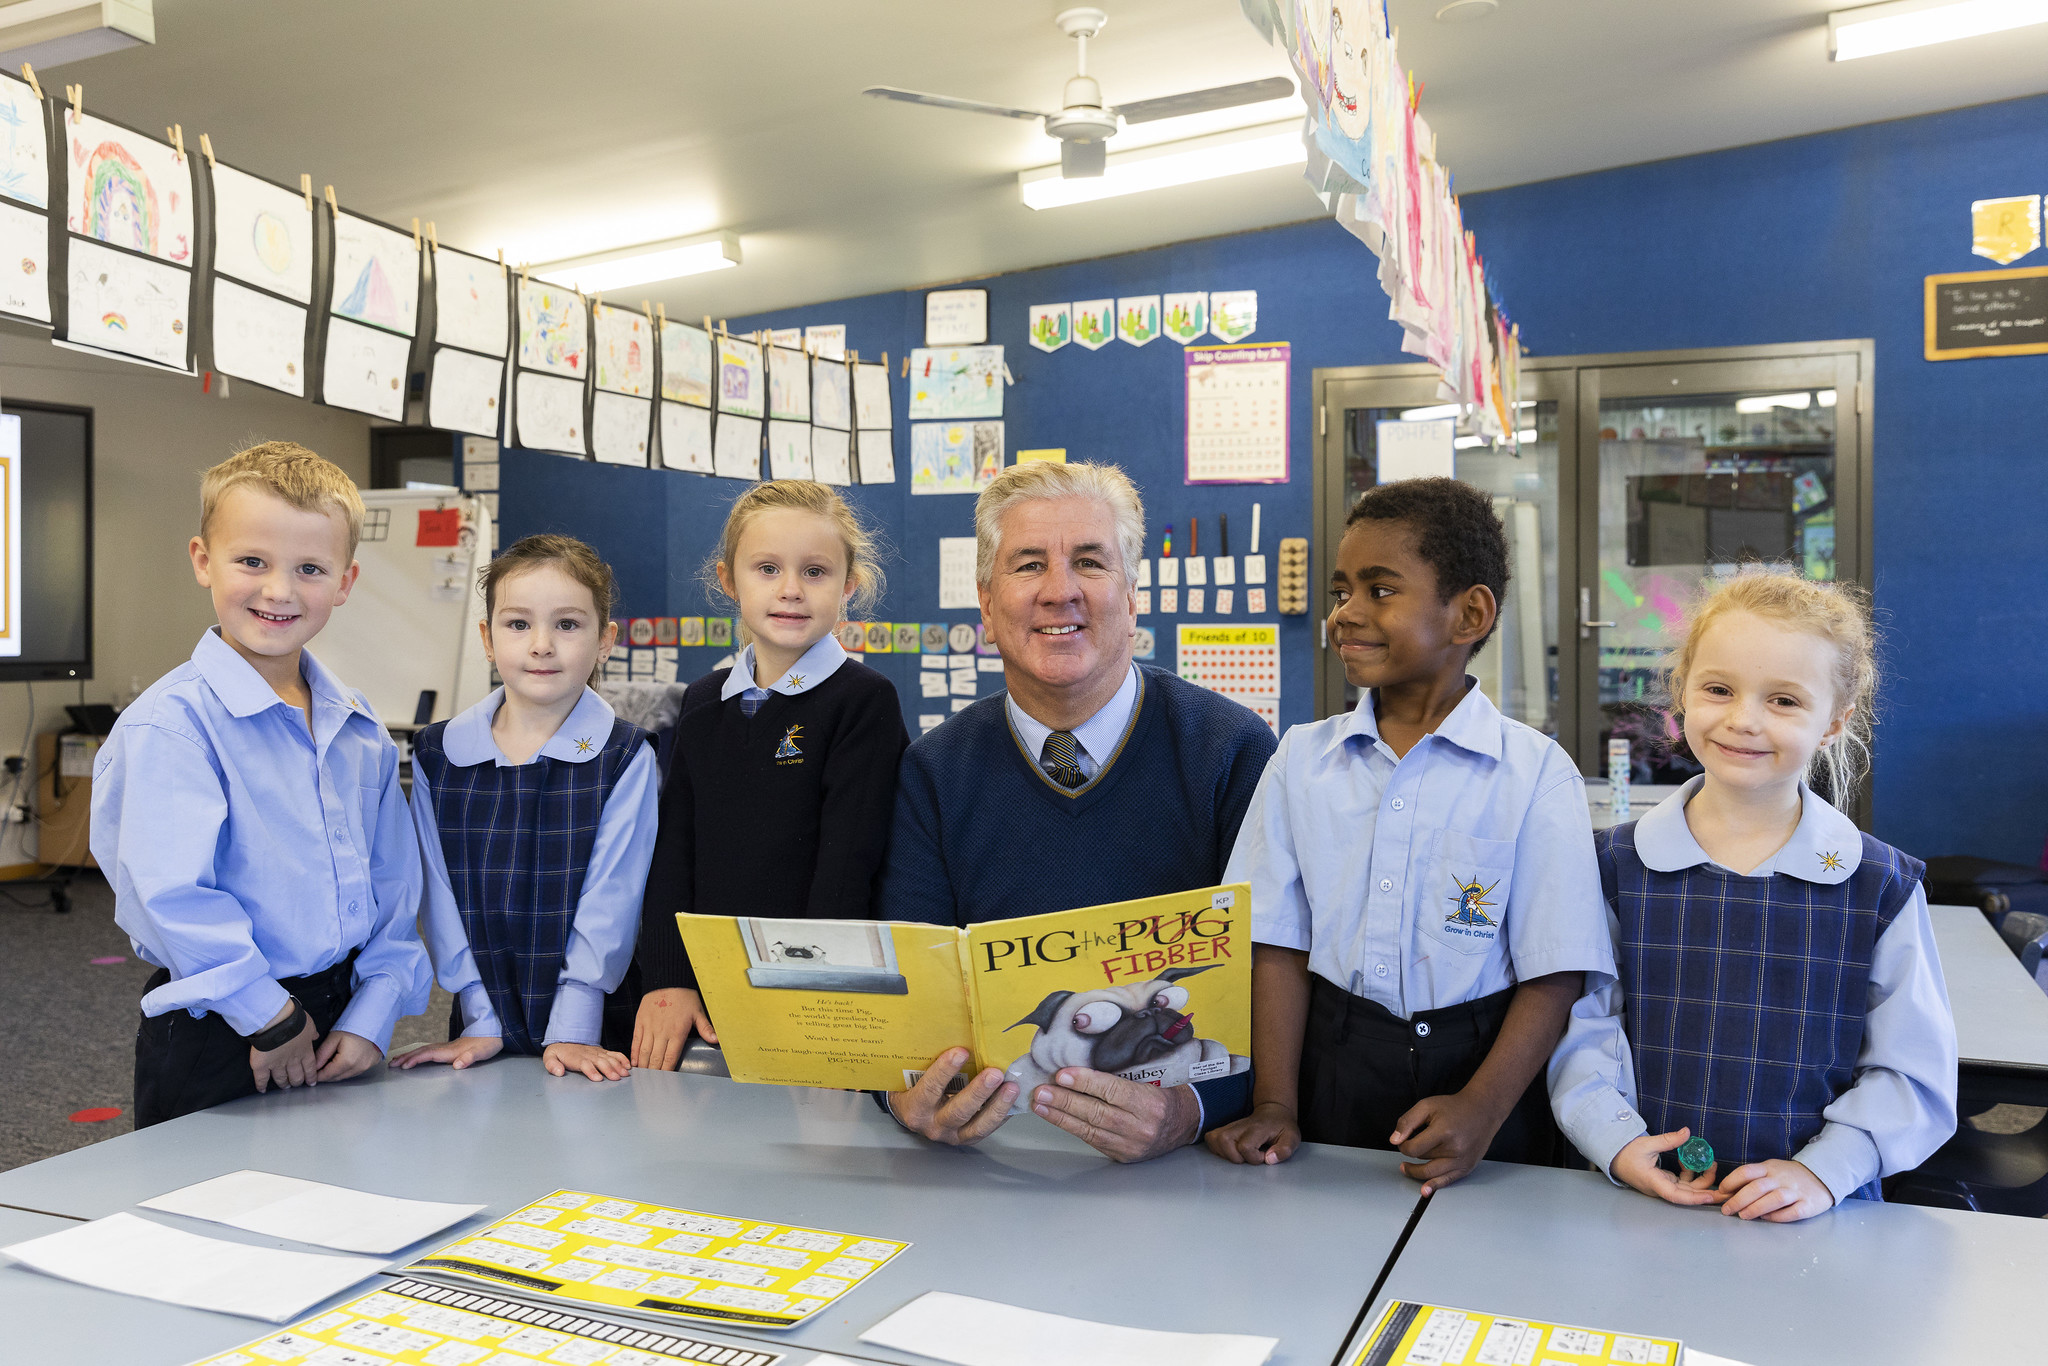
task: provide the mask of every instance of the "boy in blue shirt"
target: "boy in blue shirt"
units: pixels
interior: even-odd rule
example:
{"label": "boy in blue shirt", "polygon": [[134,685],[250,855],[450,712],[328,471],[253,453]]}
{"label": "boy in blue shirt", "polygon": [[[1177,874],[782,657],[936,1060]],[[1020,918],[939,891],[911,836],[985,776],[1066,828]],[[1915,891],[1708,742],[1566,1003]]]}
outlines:
{"label": "boy in blue shirt", "polygon": [[1485,493],[1440,477],[1391,483],[1367,492],[1352,509],[1336,557],[1327,637],[1362,696],[1353,712],[1294,727],[1282,739],[1247,812],[1224,881],[1252,884],[1255,1111],[1206,1137],[1211,1149],[1235,1162],[1284,1162],[1301,1140],[1400,1150],[1426,1195],[1468,1173],[1481,1158],[1555,1164],[1564,1155],[1541,1075],[1581,991],[1615,976],[1583,782],[1555,741],[1497,711],[1465,669],[1492,631],[1508,576],[1506,537]]}
{"label": "boy in blue shirt", "polygon": [[243,451],[203,476],[201,529],[188,548],[198,582],[211,591],[219,625],[202,636],[191,660],[160,679],[121,714],[95,765],[90,847],[116,891],[116,918],[141,958],[158,968],[146,984],[136,1045],[135,1126],[141,1128],[251,1093],[353,1077],[380,1061],[398,1017],[425,1009],[432,975],[415,927],[423,875],[393,746],[362,694],[346,688],[303,649],[350,594],[364,507],[354,484],[339,468],[299,445],[273,441]]}

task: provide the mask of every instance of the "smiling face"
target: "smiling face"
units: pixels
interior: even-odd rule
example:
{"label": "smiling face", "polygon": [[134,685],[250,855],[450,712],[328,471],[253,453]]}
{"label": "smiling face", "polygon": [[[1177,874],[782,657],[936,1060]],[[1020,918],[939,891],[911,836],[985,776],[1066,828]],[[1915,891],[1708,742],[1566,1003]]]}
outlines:
{"label": "smiling face", "polygon": [[[792,664],[834,628],[858,582],[850,577],[848,547],[838,527],[826,516],[796,508],[767,508],[749,516],[740,534],[732,562],[717,567],[721,584],[738,603],[742,619],[756,641],[757,661],[769,655]],[[759,680],[764,686],[780,676],[780,669]]]}
{"label": "smiling face", "polygon": [[1102,699],[1082,713],[1082,720],[1109,699],[1129,671],[1134,634],[1135,592],[1119,549],[1114,514],[1104,502],[1084,495],[1020,501],[1003,513],[990,583],[978,589],[983,620],[1003,659],[1007,683],[1032,715],[1053,698]]}
{"label": "smiling face", "polygon": [[333,609],[346,601],[359,569],[349,558],[348,523],[338,511],[303,511],[264,489],[242,486],[230,489],[219,501],[203,537],[193,537],[189,549],[197,582],[210,590],[223,639],[275,686],[290,685],[300,672],[299,652],[325,625]]}
{"label": "smiling face", "polygon": [[1434,568],[1417,553],[1415,533],[1401,521],[1362,519],[1349,525],[1340,542],[1331,582],[1332,606],[1327,623],[1330,646],[1338,652],[1348,681],[1357,688],[1383,688],[1432,679],[1463,668],[1473,645],[1491,629],[1496,610],[1491,590],[1477,584],[1443,601]]}
{"label": "smiling face", "polygon": [[554,563],[544,562],[504,578],[497,586],[490,619],[483,624],[486,653],[501,675],[508,695],[538,708],[556,707],[579,696],[616,638],[616,623],[603,620],[590,589]]}
{"label": "smiling face", "polygon": [[1836,713],[1833,678],[1835,647],[1822,637],[1743,611],[1730,611],[1711,621],[1694,649],[1682,696],[1684,732],[1691,750],[1715,781],[1753,793],[1796,787],[1817,750],[1840,734],[1853,706]]}

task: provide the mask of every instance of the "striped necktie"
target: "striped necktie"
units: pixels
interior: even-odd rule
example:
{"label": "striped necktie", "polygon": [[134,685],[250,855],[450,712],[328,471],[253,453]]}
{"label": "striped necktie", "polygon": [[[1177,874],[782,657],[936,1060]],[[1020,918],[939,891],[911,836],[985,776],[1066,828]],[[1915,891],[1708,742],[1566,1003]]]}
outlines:
{"label": "striped necktie", "polygon": [[1041,758],[1042,765],[1053,781],[1068,789],[1079,788],[1086,780],[1078,765],[1078,746],[1072,731],[1053,731],[1044,742]]}

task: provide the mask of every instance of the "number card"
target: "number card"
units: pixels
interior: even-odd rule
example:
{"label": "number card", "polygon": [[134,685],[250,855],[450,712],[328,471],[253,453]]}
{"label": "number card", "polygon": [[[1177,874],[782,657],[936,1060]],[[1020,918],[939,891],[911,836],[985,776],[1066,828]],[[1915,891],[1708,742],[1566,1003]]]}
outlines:
{"label": "number card", "polygon": [[567,1190],[552,1194],[413,1263],[408,1271],[450,1274],[583,1305],[614,1306],[648,1317],[736,1322],[779,1328],[799,1324],[841,1297],[910,1244],[902,1242],[740,1219]]}
{"label": "number card", "polygon": [[1186,387],[1186,484],[1215,483],[1281,483],[1289,480],[1288,409],[1290,347],[1285,343],[1189,348],[1184,352]]}

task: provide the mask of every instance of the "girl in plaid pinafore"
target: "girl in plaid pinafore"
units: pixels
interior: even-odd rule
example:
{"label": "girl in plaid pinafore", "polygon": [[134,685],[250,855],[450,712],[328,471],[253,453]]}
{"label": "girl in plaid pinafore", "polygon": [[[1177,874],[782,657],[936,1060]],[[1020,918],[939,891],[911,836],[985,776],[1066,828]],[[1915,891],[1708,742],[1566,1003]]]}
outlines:
{"label": "girl in plaid pinafore", "polygon": [[[1954,1133],[1958,1053],[1917,861],[1868,835],[1804,783],[1809,771],[1825,772],[1830,792],[1853,794],[1867,749],[1875,675],[1871,624],[1860,596],[1846,587],[1758,569],[1730,579],[1697,611],[1670,666],[1670,687],[1690,750],[1706,770],[1642,818],[1596,835],[1603,886],[1614,920],[1619,978],[1581,999],[1550,1069],[1553,1111],[1577,1150],[1616,1180],[1678,1204],[1718,1205],[1725,1214],[1784,1223],[1818,1214],[1847,1197],[1879,1198],[1879,1178],[1920,1164]],[[1661,1164],[1668,1153],[1684,1163],[1676,1173]]]}
{"label": "girl in plaid pinafore", "polygon": [[443,987],[458,998],[449,1042],[414,1049],[392,1060],[400,1068],[445,1061],[460,1069],[504,1051],[539,1056],[553,1076],[576,1070],[595,1080],[624,1078],[629,1060],[603,1037],[605,995],[618,988],[632,958],[646,876],[655,838],[659,793],[656,756],[647,733],[615,717],[610,707],[588,684],[616,635],[612,572],[586,544],[559,535],[524,538],[492,561],[483,577],[486,648],[505,685],[448,722],[427,726],[415,737],[412,803],[427,873],[423,930]]}

